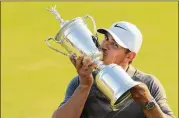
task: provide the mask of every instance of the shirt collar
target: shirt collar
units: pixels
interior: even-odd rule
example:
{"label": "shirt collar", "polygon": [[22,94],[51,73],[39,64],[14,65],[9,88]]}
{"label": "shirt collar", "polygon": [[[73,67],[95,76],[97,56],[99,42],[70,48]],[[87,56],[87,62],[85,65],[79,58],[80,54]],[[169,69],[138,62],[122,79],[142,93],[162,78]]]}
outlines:
{"label": "shirt collar", "polygon": [[131,65],[129,65],[127,69],[126,70],[126,71],[131,78],[136,74],[137,70],[136,68]]}

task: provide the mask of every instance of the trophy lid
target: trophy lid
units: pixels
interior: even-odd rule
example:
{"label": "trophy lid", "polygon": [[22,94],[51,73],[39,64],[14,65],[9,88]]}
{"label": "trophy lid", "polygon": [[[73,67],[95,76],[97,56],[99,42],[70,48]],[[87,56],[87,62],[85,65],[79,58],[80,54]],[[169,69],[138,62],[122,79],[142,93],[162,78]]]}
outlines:
{"label": "trophy lid", "polygon": [[55,15],[57,20],[59,20],[61,24],[60,25],[61,29],[66,23],[70,22],[68,20],[64,21],[66,20],[62,19],[60,15],[56,9],[56,5],[50,9],[47,8],[47,10],[54,14]]}

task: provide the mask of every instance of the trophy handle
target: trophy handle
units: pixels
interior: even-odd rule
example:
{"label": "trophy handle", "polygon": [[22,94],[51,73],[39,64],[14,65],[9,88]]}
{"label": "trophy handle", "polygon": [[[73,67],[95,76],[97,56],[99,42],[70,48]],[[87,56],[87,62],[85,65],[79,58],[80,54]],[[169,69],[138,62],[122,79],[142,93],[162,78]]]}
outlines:
{"label": "trophy handle", "polygon": [[51,37],[45,40],[48,47],[51,48],[51,49],[56,51],[66,56],[69,56],[69,54],[65,53],[65,52],[55,48],[51,46],[52,45],[48,42],[51,40],[52,40],[56,42],[54,38]]}
{"label": "trophy handle", "polygon": [[95,19],[94,21],[93,17],[87,14],[88,15],[86,15],[83,17],[84,21],[88,18],[90,18],[92,22],[94,27],[94,31],[93,32],[94,36],[92,38],[93,42],[94,42],[96,47],[99,49],[100,45],[98,39],[97,31],[96,26]]}
{"label": "trophy handle", "polygon": [[93,32],[96,38],[97,38],[97,33],[95,19],[94,21],[93,17],[87,14],[88,15],[86,15],[83,17],[86,21],[86,18],[90,18],[93,24],[94,30]]}

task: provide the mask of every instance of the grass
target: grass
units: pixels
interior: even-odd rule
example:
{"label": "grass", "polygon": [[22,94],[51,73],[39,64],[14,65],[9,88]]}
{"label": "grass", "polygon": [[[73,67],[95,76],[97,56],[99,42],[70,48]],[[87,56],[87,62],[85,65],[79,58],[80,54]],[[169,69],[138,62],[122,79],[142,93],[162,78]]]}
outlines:
{"label": "grass", "polygon": [[[59,23],[52,14],[45,10],[46,8],[51,6],[56,5],[58,10],[62,17],[66,20],[87,14],[92,15],[96,21],[97,27],[104,27],[108,28],[114,22],[121,20],[129,21],[137,25],[142,32],[144,38],[142,48],[133,64],[134,66],[143,71],[155,75],[160,80],[164,87],[168,98],[168,102],[175,114],[176,118],[178,117],[178,50],[177,52],[178,44],[178,28],[177,30],[178,23],[177,2],[132,2],[134,3],[126,2],[55,2],[2,2],[1,35],[1,65],[2,63],[1,70],[1,114],[2,118],[47,118],[51,117],[52,113],[58,106],[64,97],[65,90],[69,82],[76,74],[75,70],[67,57],[53,51],[47,47],[44,40],[50,36],[54,37],[59,28]],[[91,29],[93,24],[88,20]]]}

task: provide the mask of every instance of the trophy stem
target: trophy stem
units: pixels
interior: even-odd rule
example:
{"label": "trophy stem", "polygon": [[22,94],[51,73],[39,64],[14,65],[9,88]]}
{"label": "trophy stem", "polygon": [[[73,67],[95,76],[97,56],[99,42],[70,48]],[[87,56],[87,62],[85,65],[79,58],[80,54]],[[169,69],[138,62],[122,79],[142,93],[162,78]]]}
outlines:
{"label": "trophy stem", "polygon": [[97,61],[98,69],[99,70],[101,71],[105,66],[106,65],[103,65],[102,61],[99,61],[98,63]]}
{"label": "trophy stem", "polygon": [[94,59],[93,61],[97,64],[97,68],[95,68],[99,71],[101,71],[105,66],[104,64],[103,66],[103,61],[102,61],[98,59]]}

